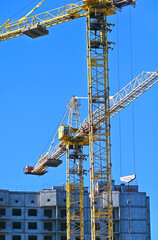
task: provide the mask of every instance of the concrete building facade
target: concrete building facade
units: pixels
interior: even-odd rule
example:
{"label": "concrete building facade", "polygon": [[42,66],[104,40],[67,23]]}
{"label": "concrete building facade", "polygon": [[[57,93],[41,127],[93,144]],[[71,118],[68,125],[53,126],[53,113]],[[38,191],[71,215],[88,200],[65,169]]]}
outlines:
{"label": "concrete building facade", "polygon": [[[43,190],[39,192],[19,192],[4,190],[0,190],[0,240],[66,240],[66,192],[64,186],[54,187],[48,190]],[[138,186],[133,185],[129,187],[122,185],[117,185],[113,184],[113,198],[114,240],[151,240],[150,235],[150,220],[149,199],[144,192],[138,192]],[[88,190],[85,188],[84,195],[84,207],[85,229],[85,240],[90,240],[90,203]]]}

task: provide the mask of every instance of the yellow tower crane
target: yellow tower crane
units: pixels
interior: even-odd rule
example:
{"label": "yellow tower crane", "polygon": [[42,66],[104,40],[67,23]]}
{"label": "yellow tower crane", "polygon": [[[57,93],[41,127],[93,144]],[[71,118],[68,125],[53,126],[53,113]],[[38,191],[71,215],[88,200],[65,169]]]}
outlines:
{"label": "yellow tower crane", "polygon": [[72,3],[62,7],[32,16],[28,16],[41,5],[44,1],[41,2],[24,17],[14,22],[7,20],[0,28],[0,41],[7,40],[24,34],[34,38],[48,34],[48,30],[46,28],[52,26],[85,16],[87,20],[87,49],[88,83],[88,117],[81,126],[80,122],[78,109],[79,105],[75,97],[70,102],[68,109],[70,113],[69,121],[67,126],[61,124],[59,131],[59,137],[60,143],[53,148],[53,143],[47,153],[41,156],[35,167],[26,167],[25,173],[29,174],[43,175],[46,171],[47,167],[52,166],[57,167],[61,162],[60,157],[67,153],[67,239],[84,239],[84,224],[83,201],[83,161],[85,158],[83,151],[83,145],[89,145],[90,173],[90,189],[91,211],[91,240],[102,239],[113,240],[112,201],[111,157],[110,124],[110,118],[139,96],[157,82],[158,76],[158,72],[147,73],[143,73],[134,80],[117,94],[110,99],[109,95],[108,52],[111,47],[112,43],[108,41],[108,32],[111,32],[112,24],[107,22],[107,17],[116,13],[116,10],[131,5],[135,5],[135,0],[83,0],[82,2]]}
{"label": "yellow tower crane", "polygon": [[[87,157],[83,153],[83,146],[88,145],[89,143],[89,117],[87,117],[81,125],[80,120],[78,107],[79,107],[78,101],[78,97],[75,96],[71,99],[64,117],[56,134],[47,152],[42,155],[39,159],[35,167],[26,166],[24,170],[24,174],[41,175],[46,173],[48,167],[56,167],[63,162],[59,159],[65,154],[67,154],[67,236],[73,239],[73,237],[77,237],[80,239],[84,237],[84,214],[83,212],[84,208],[83,195],[84,197],[83,186],[83,177],[86,172],[83,168],[83,161]],[[157,71],[153,72],[144,72],[137,77],[133,80],[117,93],[113,96],[110,96],[110,118],[114,117],[118,113],[158,82],[158,72]],[[104,123],[106,117],[105,114],[105,106],[106,105],[102,104],[99,110],[93,112],[94,120],[93,118],[94,128],[99,129]],[[97,182],[95,189],[96,192],[98,192],[100,188],[100,182]],[[68,114],[68,123],[64,125],[64,120]],[[59,133],[59,143],[56,143],[55,140]],[[106,205],[106,194],[104,197],[104,210]],[[98,234],[100,224],[96,224],[97,227],[96,230]],[[97,130],[94,136],[97,137]],[[103,190],[104,194],[107,193]],[[104,235],[105,231],[101,234]]]}
{"label": "yellow tower crane", "polygon": [[[84,197],[83,186],[83,177],[86,172],[83,168],[83,161],[86,157],[83,153],[83,146],[88,145],[89,143],[89,117],[87,117],[81,125],[80,121],[78,108],[79,106],[76,95],[70,101],[68,108],[59,128],[59,133],[57,132],[47,152],[42,155],[35,166],[35,167],[26,166],[24,170],[24,174],[41,175],[45,174],[48,167],[56,167],[63,162],[59,159],[65,154],[67,154],[67,238],[72,240],[74,236],[82,240],[84,237],[84,214],[83,212],[84,208],[83,195]],[[109,107],[110,105],[110,118],[114,117],[118,113],[158,82],[158,72],[157,71],[153,72],[144,72],[137,77],[133,80],[117,93],[113,96],[110,96]],[[100,108],[93,112],[93,117],[94,129],[98,129],[104,124],[106,116],[105,115],[105,106],[103,103]],[[102,205],[105,211],[106,209],[106,193],[103,189],[104,199]],[[96,194],[100,189],[100,182],[97,182],[95,189]],[[69,115],[67,125],[63,125],[66,115]],[[98,235],[100,225],[97,222],[96,226],[96,230]],[[55,139],[59,134],[59,143],[55,143]],[[97,130],[93,137],[97,138]],[[102,232],[102,236],[108,233],[106,232]]]}

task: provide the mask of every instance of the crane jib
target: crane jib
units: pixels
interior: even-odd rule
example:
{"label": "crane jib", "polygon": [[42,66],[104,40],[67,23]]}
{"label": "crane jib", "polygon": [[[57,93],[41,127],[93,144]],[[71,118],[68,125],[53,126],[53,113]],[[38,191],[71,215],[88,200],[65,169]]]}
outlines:
{"label": "crane jib", "polygon": [[[135,5],[135,0],[117,0],[119,1],[111,0],[103,0],[105,1],[100,0],[98,1],[89,0],[85,1],[81,1],[77,3],[72,3],[56,9],[51,10],[46,12],[31,16],[26,15],[26,16],[16,21],[10,21],[10,19],[5,22],[0,28],[0,41],[4,41],[12,38],[20,36],[24,34],[28,35],[29,37],[33,38],[41,36],[48,34],[46,28],[75,19],[86,16],[89,9],[92,11],[98,7],[102,9],[99,10],[108,15],[115,14],[115,8],[121,9],[122,8],[128,5]],[[41,5],[40,3],[39,6]]]}
{"label": "crane jib", "polygon": [[[110,118],[114,117],[115,115],[135,100],[154,85],[158,82],[158,72],[144,72],[141,74],[133,80],[112,97],[110,97]],[[41,166],[45,166],[44,171],[48,166],[47,167],[46,164],[47,160],[52,159],[57,159],[57,160],[63,156],[66,152],[66,142],[65,144],[64,141],[53,147],[49,148],[49,151],[43,156],[39,159],[35,167],[32,168],[26,171],[25,174],[41,174]],[[84,138],[85,134],[83,130],[83,129],[87,127],[87,122],[88,124],[89,120],[87,117],[83,122],[81,126],[76,133],[74,137],[75,138]],[[98,114],[96,111],[94,114],[96,120],[93,121],[96,123],[96,126],[103,123],[105,116],[101,115],[100,114],[100,118],[98,118]],[[104,108],[104,106],[101,107]],[[43,173],[43,168],[42,171]]]}

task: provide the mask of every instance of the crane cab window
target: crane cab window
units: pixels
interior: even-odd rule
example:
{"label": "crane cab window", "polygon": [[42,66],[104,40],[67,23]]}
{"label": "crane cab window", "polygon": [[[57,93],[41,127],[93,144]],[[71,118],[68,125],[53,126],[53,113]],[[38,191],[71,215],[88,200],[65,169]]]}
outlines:
{"label": "crane cab window", "polygon": [[68,139],[69,135],[69,126],[60,126],[58,132],[58,136],[59,140],[64,140]]}

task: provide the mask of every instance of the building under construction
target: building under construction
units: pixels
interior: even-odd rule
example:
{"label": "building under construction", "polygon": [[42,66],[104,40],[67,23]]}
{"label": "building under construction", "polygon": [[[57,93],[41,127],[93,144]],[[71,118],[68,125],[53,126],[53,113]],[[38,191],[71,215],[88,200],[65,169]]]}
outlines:
{"label": "building under construction", "polygon": [[[20,192],[4,190],[0,190],[0,240],[67,240],[66,231],[66,195],[65,186],[52,187],[52,189],[42,190],[39,192]],[[127,186],[123,184],[117,185],[113,182],[112,188],[113,198],[113,222],[114,240],[150,240],[150,219],[149,198],[145,192],[139,192],[136,185]],[[91,240],[90,200],[88,190],[84,187],[84,216],[85,240]],[[79,222],[76,222],[74,231],[79,231]],[[99,224],[95,224],[96,231],[100,230]],[[73,240],[78,240],[78,237],[73,237]],[[96,207],[97,209],[97,202]]]}

